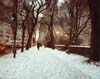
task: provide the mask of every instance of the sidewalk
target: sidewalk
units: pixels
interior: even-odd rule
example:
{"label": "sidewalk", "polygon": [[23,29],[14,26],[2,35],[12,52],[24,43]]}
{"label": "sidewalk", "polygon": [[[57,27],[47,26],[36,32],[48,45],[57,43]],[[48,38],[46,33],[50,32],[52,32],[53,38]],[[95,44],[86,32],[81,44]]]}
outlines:
{"label": "sidewalk", "polygon": [[[25,53],[20,53],[22,52],[18,51],[17,58],[15,59],[12,58],[12,54],[7,55],[0,58],[0,79],[100,79],[100,72],[99,74],[100,70],[100,67],[96,67],[95,65],[84,64],[83,61],[85,58],[80,56],[74,55],[73,54],[69,55],[62,51],[54,50],[47,48],[41,47],[39,51],[38,51],[36,47],[34,47],[29,50],[24,52]],[[81,62],[83,63],[80,63]]]}

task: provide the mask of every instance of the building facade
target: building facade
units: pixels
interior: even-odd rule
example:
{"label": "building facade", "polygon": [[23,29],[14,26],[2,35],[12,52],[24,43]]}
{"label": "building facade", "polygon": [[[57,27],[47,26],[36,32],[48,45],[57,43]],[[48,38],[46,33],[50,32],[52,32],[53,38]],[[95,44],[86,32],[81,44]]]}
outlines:
{"label": "building facade", "polygon": [[10,24],[3,22],[0,21],[0,43],[5,45],[9,43],[12,39],[12,32]]}

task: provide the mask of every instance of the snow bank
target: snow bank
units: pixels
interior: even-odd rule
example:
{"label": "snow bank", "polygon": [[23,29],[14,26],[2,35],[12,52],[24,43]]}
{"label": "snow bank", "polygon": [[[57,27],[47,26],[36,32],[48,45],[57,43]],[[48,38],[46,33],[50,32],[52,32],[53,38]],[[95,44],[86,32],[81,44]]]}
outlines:
{"label": "snow bank", "polygon": [[20,52],[20,49],[17,53],[17,58],[15,59],[12,58],[12,54],[7,55],[0,58],[0,79],[100,79],[100,67],[98,67],[92,64],[88,64],[84,62],[85,58],[86,60],[87,58],[78,55],[72,54],[69,55],[62,51],[59,51],[55,49],[56,50],[53,50],[49,48],[41,47],[39,51],[37,50],[36,46],[34,47],[30,48],[32,49],[27,50],[23,53]]}
{"label": "snow bank", "polygon": [[70,45],[70,47],[74,47],[85,48],[90,48],[90,46],[84,46],[74,45]]}

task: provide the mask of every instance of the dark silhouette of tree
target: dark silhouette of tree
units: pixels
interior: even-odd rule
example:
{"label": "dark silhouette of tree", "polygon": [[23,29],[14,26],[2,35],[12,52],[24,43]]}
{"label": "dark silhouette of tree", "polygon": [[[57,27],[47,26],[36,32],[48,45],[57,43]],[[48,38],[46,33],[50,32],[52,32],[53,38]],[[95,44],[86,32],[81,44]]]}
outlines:
{"label": "dark silhouette of tree", "polygon": [[89,2],[90,11],[91,17],[92,30],[91,35],[91,55],[90,59],[94,61],[100,61],[100,34],[99,36],[100,32],[100,1],[98,0],[88,0]]}
{"label": "dark silhouette of tree", "polygon": [[14,43],[13,50],[14,56],[12,57],[16,58],[16,42],[17,30],[18,25],[17,18],[17,10],[18,4],[18,0],[13,0],[13,19],[14,17],[13,24],[13,29],[14,27],[13,31],[14,37],[13,35],[14,39]]}
{"label": "dark silhouette of tree", "polygon": [[[30,30],[28,41],[26,45],[26,49],[28,50],[29,49],[31,45],[32,35],[33,35],[34,29],[37,24],[39,18],[39,14],[40,14],[45,10],[46,10],[48,6],[47,5],[49,4],[46,4],[51,2],[51,0],[46,1],[48,0],[32,0],[34,1],[29,1],[28,5],[26,7],[28,8],[25,10],[30,11],[31,11],[32,16],[33,20],[33,23]],[[32,7],[33,8],[30,7],[31,5]],[[27,3],[26,2],[26,4],[27,4]]]}
{"label": "dark silhouette of tree", "polygon": [[[0,14],[0,20],[8,23],[11,25],[13,36],[14,42],[13,49],[13,53],[14,55],[13,56],[15,59],[16,55],[16,42],[17,28],[17,9],[18,5],[17,2],[19,1],[15,0],[11,0],[10,4],[11,2],[11,5],[9,5],[5,4],[7,5],[3,4],[4,3],[0,1],[1,6],[0,9],[1,10],[2,10]],[[10,6],[10,7],[9,8],[9,6]]]}
{"label": "dark silhouette of tree", "polygon": [[[25,42],[25,33],[27,29],[27,25],[28,27],[30,26],[26,23],[33,24],[29,21],[30,22],[26,21],[30,18],[31,11],[26,9],[28,8],[25,6],[25,1],[20,3],[22,4],[21,9],[19,13],[21,18],[22,24],[21,22],[22,28],[22,45],[21,52],[25,51],[24,50]],[[31,4],[31,8],[32,10],[32,6]]]}
{"label": "dark silhouette of tree", "polygon": [[52,0],[51,3],[48,3],[49,6],[47,10],[46,9],[46,13],[44,13],[45,16],[47,21],[46,22],[46,23],[48,27],[48,30],[49,34],[48,32],[49,36],[50,48],[54,48],[53,49],[55,48],[54,43],[54,38],[53,31],[54,25],[55,17],[57,14],[57,4],[58,0]]}

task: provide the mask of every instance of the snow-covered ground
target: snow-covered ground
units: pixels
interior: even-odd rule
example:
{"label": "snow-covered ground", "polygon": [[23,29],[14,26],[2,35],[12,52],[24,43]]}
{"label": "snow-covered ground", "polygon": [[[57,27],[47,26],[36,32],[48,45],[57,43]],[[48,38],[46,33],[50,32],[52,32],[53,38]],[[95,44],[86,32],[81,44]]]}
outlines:
{"label": "snow-covered ground", "polygon": [[23,53],[22,53],[19,51],[18,50],[17,54],[18,52],[17,57],[16,59],[12,58],[12,54],[7,55],[0,58],[0,79],[100,79],[100,66],[98,67],[92,64],[88,64],[83,61],[87,59],[87,58],[78,55],[72,54],[69,55],[62,51],[54,50],[47,48],[41,47],[39,51],[38,51],[36,47],[32,47],[32,48],[28,50]]}

